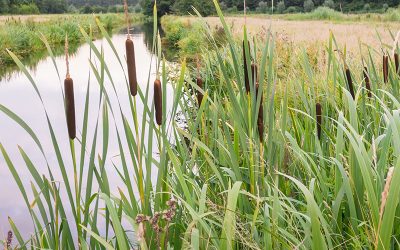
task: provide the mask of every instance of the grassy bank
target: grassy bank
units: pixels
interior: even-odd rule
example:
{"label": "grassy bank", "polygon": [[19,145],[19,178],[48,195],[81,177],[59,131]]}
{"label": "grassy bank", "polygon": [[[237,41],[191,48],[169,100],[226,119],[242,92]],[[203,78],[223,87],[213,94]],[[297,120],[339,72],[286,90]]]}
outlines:
{"label": "grassy bank", "polygon": [[[39,174],[29,155],[19,148],[32,180],[31,184],[23,182],[7,151],[8,145],[0,145],[0,150],[23,195],[35,226],[35,234],[26,242],[20,235],[17,227],[10,218],[10,225],[20,246],[32,245],[37,248],[66,249],[80,246],[84,249],[302,249],[398,249],[400,245],[400,116],[400,69],[393,56],[400,52],[397,44],[375,51],[363,43],[359,59],[348,53],[332,34],[318,50],[285,50],[278,43],[280,38],[268,32],[260,36],[251,36],[244,30],[240,39],[233,35],[215,0],[226,43],[218,43],[213,31],[204,20],[199,20],[195,30],[201,43],[193,47],[194,58],[199,58],[198,66],[191,69],[181,57],[180,76],[173,82],[174,96],[166,96],[168,74],[162,54],[162,42],[155,38],[153,50],[156,54],[156,76],[150,74],[145,89],[138,88],[135,96],[129,94],[134,82],[125,82],[126,92],[120,96],[114,86],[113,75],[127,72],[122,50],[114,54],[121,61],[121,70],[110,72],[100,48],[94,45],[89,35],[82,29],[82,34],[94,53],[88,65],[95,78],[99,99],[96,115],[88,113],[93,85],[88,84],[84,102],[83,123],[77,126],[82,133],[75,139],[68,139],[67,124],[63,134],[55,134],[50,118],[47,123],[52,142],[45,150],[32,129],[17,115],[2,105],[0,110],[13,120],[29,134],[45,159],[56,155],[58,161]],[[123,184],[112,194],[109,180],[117,175]],[[120,152],[109,152],[110,135],[115,137]],[[60,152],[59,142],[70,145],[70,152]],[[175,120],[179,111],[185,122],[184,128]],[[73,219],[67,220],[66,209],[73,211]],[[31,83],[42,101],[36,82],[32,79]],[[137,110],[137,100],[145,104],[142,110]],[[97,124],[94,130],[86,129],[90,122]],[[68,195],[64,200],[60,196],[60,188]],[[59,174],[61,181],[53,179],[55,171]],[[44,104],[40,111],[47,115],[47,108]],[[111,103],[109,97],[118,98],[118,102]],[[120,99],[130,103],[121,107]],[[26,189],[31,189],[34,195],[28,196]],[[151,96],[150,88],[155,89],[156,95]],[[13,56],[23,71],[24,66]],[[101,29],[102,34],[107,36],[106,29]],[[166,102],[173,105],[168,111]],[[72,170],[74,178],[67,178]],[[133,53],[126,56],[132,60]]]}
{"label": "grassy bank", "polygon": [[[12,59],[8,54],[6,49],[13,51],[16,55],[26,63],[34,63],[47,53],[46,49],[43,45],[42,37],[45,37],[49,44],[54,50],[56,54],[63,53],[63,45],[65,40],[65,36],[68,35],[71,47],[75,48],[84,41],[80,32],[81,27],[88,33],[91,28],[94,37],[98,37],[100,33],[92,15],[44,15],[42,16],[18,17],[7,16],[2,18],[0,22],[0,65],[3,69],[0,74],[4,72],[10,66],[15,64]],[[125,25],[124,16],[121,14],[101,14],[96,16],[104,25],[107,30],[111,32],[114,29],[123,27]],[[131,15],[131,23],[143,21],[144,17],[141,14]]]}

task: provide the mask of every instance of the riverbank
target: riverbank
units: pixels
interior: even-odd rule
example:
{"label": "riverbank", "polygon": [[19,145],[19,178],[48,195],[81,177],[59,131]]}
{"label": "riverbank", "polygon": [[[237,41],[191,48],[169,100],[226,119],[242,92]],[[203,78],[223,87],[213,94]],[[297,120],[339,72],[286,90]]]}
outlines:
{"label": "riverbank", "polygon": [[[7,53],[6,49],[10,50],[20,58],[25,63],[31,65],[47,55],[46,48],[41,38],[45,37],[47,41],[56,54],[63,53],[64,40],[67,34],[72,52],[84,41],[79,28],[83,28],[87,33],[91,30],[94,37],[101,36],[96,23],[95,17],[100,19],[105,28],[109,31],[123,27],[125,24],[124,14],[101,14],[99,15],[43,15],[21,16],[2,16],[0,19],[0,65],[2,69],[0,72],[0,76],[9,71],[14,69],[14,63],[11,57]],[[130,14],[131,23],[143,22],[146,18],[140,14]]]}

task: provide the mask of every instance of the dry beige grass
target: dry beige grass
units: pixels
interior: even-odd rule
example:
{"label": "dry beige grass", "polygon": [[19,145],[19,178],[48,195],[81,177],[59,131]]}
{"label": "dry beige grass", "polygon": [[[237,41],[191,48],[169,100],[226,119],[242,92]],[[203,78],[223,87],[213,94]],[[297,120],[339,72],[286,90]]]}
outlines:
{"label": "dry beige grass", "polygon": [[[271,27],[272,32],[293,42],[296,44],[301,43],[326,42],[329,38],[330,32],[332,31],[338,43],[342,46],[346,45],[347,49],[356,53],[359,49],[359,41],[368,45],[375,49],[381,50],[381,43],[377,35],[377,31],[380,35],[383,43],[392,46],[393,41],[388,30],[391,30],[395,35],[400,29],[400,23],[391,23],[363,22],[359,23],[353,22],[337,23],[326,21],[293,21],[274,19],[270,19],[262,17],[247,17],[247,29],[252,34],[259,34],[263,29],[266,30]],[[233,27],[234,34],[241,35],[243,32],[244,18],[238,17],[225,17],[229,26]],[[209,25],[213,26],[220,25],[220,20],[216,17],[208,17],[206,19]]]}

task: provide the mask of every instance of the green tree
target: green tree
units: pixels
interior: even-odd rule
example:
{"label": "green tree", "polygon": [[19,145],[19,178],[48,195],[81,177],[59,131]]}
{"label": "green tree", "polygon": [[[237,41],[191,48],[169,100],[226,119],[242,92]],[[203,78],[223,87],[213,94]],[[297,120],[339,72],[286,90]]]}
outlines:
{"label": "green tree", "polygon": [[3,14],[8,13],[9,11],[9,1],[7,0],[0,0],[0,13]]}
{"label": "green tree", "polygon": [[192,7],[194,7],[201,15],[206,16],[207,16],[215,12],[215,8],[212,1],[208,0],[176,0],[173,6],[174,13],[175,12],[179,14],[185,14],[192,13]]}

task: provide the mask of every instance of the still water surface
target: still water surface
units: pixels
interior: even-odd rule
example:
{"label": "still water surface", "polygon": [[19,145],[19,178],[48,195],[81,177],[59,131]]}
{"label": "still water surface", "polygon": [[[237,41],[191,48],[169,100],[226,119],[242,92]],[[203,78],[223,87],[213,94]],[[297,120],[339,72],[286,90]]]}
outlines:
{"label": "still water surface", "polygon": [[[37,135],[42,144],[51,166],[55,168],[57,174],[54,178],[61,180],[57,163],[41,103],[32,86],[24,74],[17,71],[0,80],[0,103],[10,109],[26,121]],[[73,170],[69,155],[69,146],[61,91],[62,81],[60,82],[51,58],[46,58],[29,70],[37,84],[42,96],[60,145],[62,152],[66,152],[64,159],[68,164],[67,168],[72,179]],[[33,231],[33,226],[28,211],[18,188],[2,156],[0,156],[0,238],[4,239],[9,228],[8,217],[11,217],[24,236],[30,235]],[[31,177],[18,150],[18,146],[22,147],[37,167],[40,173],[47,173],[44,160],[30,136],[12,120],[0,112],[0,141],[4,146],[12,159],[26,189],[31,190],[30,185]],[[90,48],[87,44],[80,47],[70,59],[70,68],[71,76],[74,80],[77,123],[77,133],[79,138],[82,123],[85,97],[90,71],[89,64]],[[138,77],[140,88],[144,91],[148,83],[148,75],[150,71],[150,84],[155,78],[155,59],[147,45],[151,39],[139,28],[134,29],[133,39],[135,46]],[[105,38],[94,42],[99,49],[103,47],[106,61],[112,75],[125,114],[130,114],[125,78],[122,69]],[[99,97],[98,84],[92,72],[91,79],[89,117],[93,118],[89,123],[88,145],[91,145],[98,111]],[[110,141],[108,157],[106,166],[109,172],[113,171],[112,163],[119,152],[115,139],[115,131],[110,131]],[[125,34],[117,34],[112,36],[112,41],[123,61],[125,57]],[[112,193],[117,193],[117,187],[122,184],[116,173],[109,176]],[[65,60],[63,56],[55,58],[62,80],[66,71]],[[167,86],[167,95],[173,95],[172,86]],[[116,105],[116,99],[113,95],[109,97],[112,103]],[[139,103],[138,109],[139,117],[143,106]],[[105,85],[110,87],[110,82],[107,78]],[[153,88],[151,83],[150,89],[150,96],[152,96]],[[169,110],[171,104],[167,104],[167,110]],[[101,140],[98,147],[101,150]]]}

